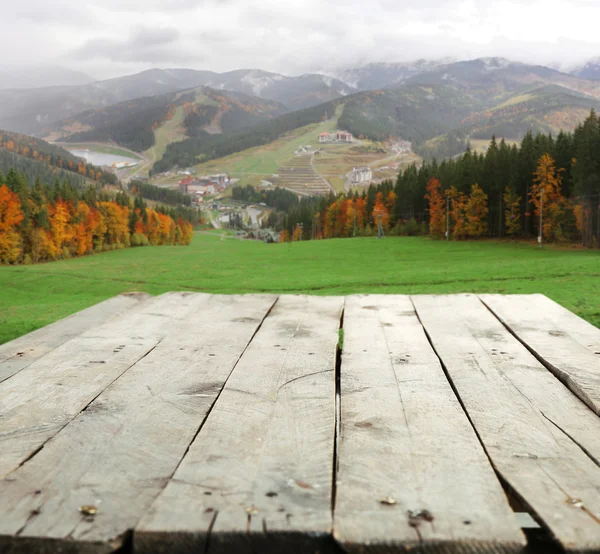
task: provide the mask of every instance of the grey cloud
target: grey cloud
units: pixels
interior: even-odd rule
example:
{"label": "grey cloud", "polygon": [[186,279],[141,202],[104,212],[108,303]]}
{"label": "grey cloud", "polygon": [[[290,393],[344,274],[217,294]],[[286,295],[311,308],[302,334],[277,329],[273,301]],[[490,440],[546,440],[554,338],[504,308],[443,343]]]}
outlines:
{"label": "grey cloud", "polygon": [[71,0],[56,0],[51,2],[36,0],[32,0],[25,3],[14,3],[5,9],[3,8],[4,17],[8,18],[13,17],[18,21],[38,23],[45,24],[62,24],[66,25],[75,24],[79,25],[87,22],[92,23],[93,18],[88,6],[83,3],[76,3]]}
{"label": "grey cloud", "polygon": [[[600,18],[600,0],[545,0],[564,7],[562,12],[546,10],[542,14],[552,25],[534,27],[521,16],[543,0],[327,0],[144,0],[90,0],[0,0],[4,25],[3,31],[6,44],[19,44],[20,48],[0,50],[0,65],[34,62],[68,65],[98,77],[106,77],[135,72],[155,66],[181,66],[218,71],[252,67],[289,74],[295,74],[377,61],[409,61],[421,58],[440,58],[448,56],[460,59],[494,55],[541,63],[575,63],[600,54],[600,37],[591,31],[579,35],[575,25],[564,25],[565,15],[572,15],[571,22],[580,19],[583,24]],[[527,37],[529,41],[510,41],[520,36]],[[576,40],[580,36],[586,36],[587,42]],[[572,38],[560,38],[560,32]]]}
{"label": "grey cloud", "polygon": [[172,47],[177,43],[180,37],[180,32],[173,28],[138,28],[128,39],[122,40],[101,38],[89,40],[72,55],[76,58],[83,60],[103,58],[113,61],[148,62],[157,63],[171,61],[177,56]]}
{"label": "grey cloud", "polygon": [[[231,0],[144,0],[143,7],[144,12],[172,12],[191,11],[198,9],[209,7],[218,3],[225,3]],[[140,4],[139,0],[94,0],[98,6],[115,11],[121,12],[125,11],[140,12]]]}

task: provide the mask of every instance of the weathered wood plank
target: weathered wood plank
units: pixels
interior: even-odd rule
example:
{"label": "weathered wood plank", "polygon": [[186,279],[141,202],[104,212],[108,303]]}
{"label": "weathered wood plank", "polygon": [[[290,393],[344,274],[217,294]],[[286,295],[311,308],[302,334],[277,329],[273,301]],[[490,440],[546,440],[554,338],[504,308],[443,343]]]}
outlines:
{"label": "weathered wood plank", "polygon": [[171,481],[135,530],[134,544],[137,552],[211,552],[322,552],[331,538],[331,503],[335,418],[335,358],[343,298],[281,297],[240,360],[204,425]]}
{"label": "weathered wood plank", "polygon": [[142,306],[151,296],[144,293],[129,293],[116,296],[84,310],[0,346],[0,383],[28,366],[48,353],[77,336],[93,328],[124,315]]}
{"label": "weathered wood plank", "polygon": [[547,419],[575,440],[596,462],[600,465],[600,419],[579,399],[562,384],[516,339],[492,318],[488,318],[486,322],[491,323],[491,327],[481,328],[477,334],[477,341],[493,359],[497,368],[543,415]]}
{"label": "weathered wood plank", "polygon": [[507,319],[516,319],[517,313],[520,321],[520,327],[538,328],[538,322],[547,327],[553,324],[556,336],[560,336],[563,332],[593,353],[600,352],[600,329],[554,301],[542,294],[513,295],[479,294],[479,298],[494,312],[492,305],[500,312],[506,313]]}
{"label": "weathered wood plank", "polygon": [[520,552],[524,548],[525,540],[500,484],[478,439],[450,385],[407,296],[352,296],[347,298],[344,316],[344,344],[341,369],[341,440],[338,447],[339,464],[334,534],[348,552],[404,552],[409,550],[451,553],[468,552]]}
{"label": "weathered wood plank", "polygon": [[203,296],[190,293],[167,293],[148,302],[143,308],[123,317],[90,330],[62,345],[0,384],[0,478],[14,470],[84,409],[99,394],[117,378],[149,352],[168,334],[173,321],[190,313]]}
{"label": "weathered wood plank", "polygon": [[[233,368],[273,303],[276,296],[249,296],[194,297],[189,305],[195,310],[186,318],[172,321],[169,335],[157,347],[114,382],[82,413],[46,444],[43,450],[0,483],[0,547],[11,548],[15,553],[47,548],[54,552],[71,547],[88,552],[109,552],[120,544],[126,531],[133,528],[172,475]],[[83,505],[95,505],[98,510],[96,517],[84,518],[78,509]]]}
{"label": "weathered wood plank", "polygon": [[600,415],[600,329],[596,328],[542,295],[480,295],[481,299],[508,328],[562,381],[597,414]]}
{"label": "weathered wood plank", "polygon": [[[573,438],[545,415],[554,399],[566,406],[573,406],[564,397],[569,393],[558,380],[553,383],[543,377],[544,368],[525,352],[524,348],[477,298],[471,294],[450,296],[412,296],[418,314],[460,397],[494,466],[506,481],[526,502],[560,542],[567,552],[594,552],[600,550],[600,468]],[[583,413],[580,409],[571,416],[563,413],[562,420],[572,426],[577,415]],[[540,384],[553,395],[541,403],[544,394],[534,389]],[[598,429],[594,427],[588,430],[588,439]],[[556,418],[560,410],[558,405],[552,415]],[[591,423],[588,417],[584,424]]]}

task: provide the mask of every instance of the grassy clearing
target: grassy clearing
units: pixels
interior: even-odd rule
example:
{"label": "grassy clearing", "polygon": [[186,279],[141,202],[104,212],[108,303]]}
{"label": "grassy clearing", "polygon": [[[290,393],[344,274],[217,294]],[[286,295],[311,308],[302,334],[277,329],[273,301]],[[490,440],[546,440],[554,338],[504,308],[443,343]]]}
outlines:
{"label": "grassy clearing", "polygon": [[310,144],[315,148],[318,144],[318,135],[323,132],[335,130],[336,122],[329,121],[319,124],[313,124],[295,130],[271,143],[243,151],[230,156],[195,166],[196,171],[200,174],[224,171],[237,178],[243,175],[256,175],[262,178],[266,178],[279,171],[281,167],[294,157],[294,151],[300,146]]}
{"label": "grassy clearing", "polygon": [[181,141],[186,138],[184,128],[183,130],[184,110],[183,105],[176,108],[172,118],[162,124],[154,130],[155,140],[154,146],[145,152],[145,156],[153,161],[157,161],[161,159],[166,151],[168,145],[172,143]]}
{"label": "grassy clearing", "polygon": [[268,245],[259,242],[223,239],[216,233],[197,233],[190,247],[150,247],[121,250],[77,259],[32,266],[0,267],[0,343],[11,339],[122,292],[145,291],[154,294],[175,290],[188,290],[218,293],[302,293],[324,295],[340,295],[356,293],[399,293],[404,294],[478,292],[514,293],[543,293],[600,327],[600,301],[598,295],[600,272],[600,255],[598,251],[562,250],[551,248],[537,249],[534,245],[485,241],[460,243],[429,240],[425,238],[347,239]]}

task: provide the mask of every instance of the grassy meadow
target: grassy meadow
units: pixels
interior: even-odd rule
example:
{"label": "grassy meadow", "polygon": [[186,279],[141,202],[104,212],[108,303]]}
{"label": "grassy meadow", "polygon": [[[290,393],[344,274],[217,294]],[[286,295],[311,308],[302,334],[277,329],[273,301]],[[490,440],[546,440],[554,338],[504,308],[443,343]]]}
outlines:
{"label": "grassy meadow", "polygon": [[600,255],[597,251],[567,250],[550,247],[539,250],[532,244],[484,241],[476,242],[447,242],[418,237],[358,238],[269,245],[253,241],[245,241],[208,232],[196,234],[191,246],[168,246],[133,248],[40,265],[0,267],[0,343],[5,342],[119,293],[129,291],[144,291],[155,294],[176,290],[188,290],[218,293],[301,293],[323,295],[342,295],[356,293],[399,293],[404,294],[478,292],[516,293],[543,293],[600,327]]}

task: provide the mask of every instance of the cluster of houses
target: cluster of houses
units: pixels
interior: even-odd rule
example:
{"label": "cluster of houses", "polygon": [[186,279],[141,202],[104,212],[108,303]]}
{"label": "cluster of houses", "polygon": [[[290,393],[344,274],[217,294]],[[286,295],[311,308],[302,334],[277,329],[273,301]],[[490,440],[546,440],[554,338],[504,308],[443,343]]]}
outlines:
{"label": "cluster of houses", "polygon": [[180,190],[185,194],[189,194],[192,198],[192,203],[200,204],[204,202],[204,197],[208,195],[213,195],[224,190],[229,185],[230,181],[228,174],[217,174],[215,175],[197,177],[188,176],[183,178],[179,183]]}
{"label": "cluster of houses", "polygon": [[351,133],[344,131],[337,131],[332,133],[324,132],[319,135],[319,143],[341,142],[344,143],[351,143],[355,140]]}
{"label": "cluster of houses", "polygon": [[348,174],[350,183],[355,185],[366,184],[370,183],[373,177],[372,170],[368,167],[359,167],[354,169]]}

